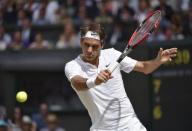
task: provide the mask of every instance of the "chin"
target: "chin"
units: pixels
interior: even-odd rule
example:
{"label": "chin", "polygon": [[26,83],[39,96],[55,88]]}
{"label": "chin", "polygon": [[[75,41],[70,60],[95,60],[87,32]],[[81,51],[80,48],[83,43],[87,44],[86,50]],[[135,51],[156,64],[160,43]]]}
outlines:
{"label": "chin", "polygon": [[95,59],[93,58],[86,58],[87,61],[93,61]]}

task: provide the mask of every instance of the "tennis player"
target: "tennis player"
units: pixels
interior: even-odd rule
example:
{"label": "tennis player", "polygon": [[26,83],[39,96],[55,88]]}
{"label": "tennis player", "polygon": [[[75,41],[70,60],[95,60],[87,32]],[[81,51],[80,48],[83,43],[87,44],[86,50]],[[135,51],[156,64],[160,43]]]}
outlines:
{"label": "tennis player", "polygon": [[121,73],[120,71],[122,70],[127,73],[133,71],[137,71],[146,74],[148,74],[152,72],[165,62],[171,61],[173,57],[175,57],[177,52],[177,48],[172,48],[164,50],[161,47],[156,58],[152,60],[146,61],[138,61],[127,56],[112,73],[106,68],[111,64],[117,60],[121,53],[113,48],[107,49],[102,49],[104,42],[105,37],[104,28],[99,24],[89,24],[91,25],[81,28],[81,43],[82,53],[75,59],[69,62],[65,66],[65,73],[67,77],[71,83],[73,89],[74,89],[87,110],[91,118],[92,124],[90,131],[146,131],[146,128],[142,124],[137,117],[135,113],[128,97],[125,91]]}

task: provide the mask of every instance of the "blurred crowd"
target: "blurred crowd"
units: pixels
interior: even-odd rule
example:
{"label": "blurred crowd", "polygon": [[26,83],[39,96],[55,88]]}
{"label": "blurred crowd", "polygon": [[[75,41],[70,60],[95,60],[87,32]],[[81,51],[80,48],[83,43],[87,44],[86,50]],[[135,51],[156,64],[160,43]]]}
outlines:
{"label": "blurred crowd", "polygon": [[8,117],[11,115],[8,116],[6,108],[4,106],[0,105],[0,131],[66,131],[63,126],[63,125],[57,115],[53,113],[50,113],[49,107],[47,103],[41,103],[39,107],[39,110],[40,111],[29,114],[25,114],[22,109],[21,107],[17,106],[13,109],[12,117]]}
{"label": "blurred crowd", "polygon": [[192,2],[189,0],[0,0],[0,50],[6,50],[11,49],[15,50],[24,49],[55,49],[74,48],[78,48],[80,42],[79,27],[90,23],[91,22],[98,22],[104,25],[107,34],[106,43],[109,46],[113,46],[118,43],[128,39],[136,27],[151,11],[159,9],[162,10],[162,14],[163,18],[160,24],[160,29],[153,34],[148,40],[153,42],[169,40],[181,40],[192,35]]}

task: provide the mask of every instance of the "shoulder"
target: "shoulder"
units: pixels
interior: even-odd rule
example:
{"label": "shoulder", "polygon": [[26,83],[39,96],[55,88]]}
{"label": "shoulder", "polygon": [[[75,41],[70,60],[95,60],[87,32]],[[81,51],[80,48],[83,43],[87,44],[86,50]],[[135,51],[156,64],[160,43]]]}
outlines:
{"label": "shoulder", "polygon": [[71,67],[69,68],[76,67],[80,66],[80,64],[78,58],[77,56],[77,58],[70,61],[65,64],[65,68]]}
{"label": "shoulder", "polygon": [[81,61],[77,58],[73,60],[68,62],[69,63],[66,63],[64,71],[66,76],[67,76],[68,79],[70,79],[76,75],[78,75],[82,73],[82,68]]}
{"label": "shoulder", "polygon": [[111,52],[116,49],[112,48],[106,48],[108,49],[103,49],[102,52],[107,53]]}
{"label": "shoulder", "polygon": [[110,48],[102,50],[101,55],[106,57],[107,56],[112,58],[116,58],[120,56],[120,54],[122,53],[117,50],[113,48]]}
{"label": "shoulder", "polygon": [[103,49],[101,53],[106,54],[114,54],[115,52],[115,54],[119,53],[117,54],[121,53],[117,50],[113,48],[109,48],[107,49]]}

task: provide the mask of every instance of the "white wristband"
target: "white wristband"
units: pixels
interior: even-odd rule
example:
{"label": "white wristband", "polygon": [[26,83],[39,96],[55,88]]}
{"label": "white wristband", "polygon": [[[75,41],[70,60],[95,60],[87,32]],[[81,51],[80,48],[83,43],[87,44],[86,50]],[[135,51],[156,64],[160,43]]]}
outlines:
{"label": "white wristband", "polygon": [[87,78],[86,84],[88,88],[92,88],[96,86],[95,83],[95,78],[89,78],[88,80]]}

